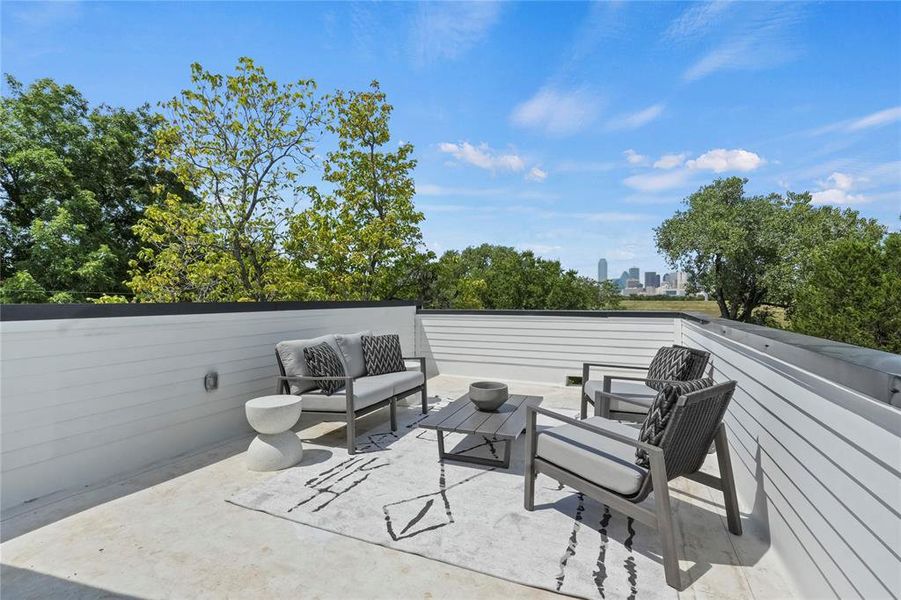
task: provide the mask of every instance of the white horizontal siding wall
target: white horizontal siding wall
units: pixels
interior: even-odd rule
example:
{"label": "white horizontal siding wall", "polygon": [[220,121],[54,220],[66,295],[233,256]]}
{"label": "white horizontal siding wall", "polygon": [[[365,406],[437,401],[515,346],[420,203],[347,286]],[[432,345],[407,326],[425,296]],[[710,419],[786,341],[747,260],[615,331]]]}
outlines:
{"label": "white horizontal siding wall", "polygon": [[[3,322],[0,326],[0,471],[2,475],[2,505],[4,509],[55,491],[88,484],[249,431],[243,412],[243,402],[255,396],[272,393],[277,372],[273,347],[278,341],[366,329],[399,332],[405,354],[414,352],[414,307],[397,306],[161,316],[47,320]],[[218,390],[205,392],[202,379],[208,371],[218,371]]]}
{"label": "white horizontal siding wall", "polygon": [[499,314],[430,314],[426,312],[417,315],[417,352],[428,357],[430,373],[493,378],[563,385],[567,375],[581,376],[582,362],[607,362],[646,367],[659,347],[674,343],[676,318],[651,318],[519,315]]}
{"label": "white horizontal siding wall", "polygon": [[856,392],[689,322],[682,322],[682,343],[712,352],[717,380],[736,379],[738,386],[726,419],[742,512],[751,515],[797,579],[807,597],[876,598],[898,597],[901,583],[901,410]]}

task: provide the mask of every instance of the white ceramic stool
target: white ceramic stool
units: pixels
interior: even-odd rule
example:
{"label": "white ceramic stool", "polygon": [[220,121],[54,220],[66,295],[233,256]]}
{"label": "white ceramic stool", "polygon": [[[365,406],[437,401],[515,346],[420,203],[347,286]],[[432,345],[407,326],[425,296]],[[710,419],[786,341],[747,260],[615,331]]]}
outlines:
{"label": "white ceramic stool", "polygon": [[303,451],[301,441],[291,429],[297,422],[301,414],[301,398],[293,395],[271,395],[253,399],[244,404],[248,422],[258,433],[247,450],[247,466],[251,471],[276,471],[292,466],[301,460]]}

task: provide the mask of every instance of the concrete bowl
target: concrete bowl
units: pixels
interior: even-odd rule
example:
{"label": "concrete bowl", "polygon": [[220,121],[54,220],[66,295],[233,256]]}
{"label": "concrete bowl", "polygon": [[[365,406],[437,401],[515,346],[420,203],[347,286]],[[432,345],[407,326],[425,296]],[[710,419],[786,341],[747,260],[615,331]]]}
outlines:
{"label": "concrete bowl", "polygon": [[495,411],[507,401],[508,397],[508,385],[497,382],[481,381],[470,384],[469,397],[478,410],[483,411]]}

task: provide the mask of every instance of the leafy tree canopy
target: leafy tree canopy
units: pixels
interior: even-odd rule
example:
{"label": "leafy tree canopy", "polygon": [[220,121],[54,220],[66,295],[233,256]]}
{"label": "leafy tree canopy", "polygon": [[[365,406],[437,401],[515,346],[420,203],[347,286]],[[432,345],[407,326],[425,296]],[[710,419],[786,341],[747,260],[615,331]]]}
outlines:
{"label": "leafy tree canopy", "polygon": [[442,255],[433,268],[433,280],[426,298],[426,305],[432,308],[521,309],[555,309],[564,310],[610,308],[620,308],[620,295],[612,281],[599,284],[595,280],[579,276],[574,270],[563,269],[558,261],[548,260],[537,257],[530,251],[519,252],[514,248],[484,244],[480,246],[467,248],[461,252],[449,251]]}
{"label": "leafy tree canopy", "polygon": [[148,211],[136,230],[142,241],[142,252],[132,263],[132,278],[128,285],[144,301],[257,300],[291,299],[305,294],[297,276],[285,282],[285,275],[293,270],[281,252],[287,223],[293,215],[294,199],[306,189],[300,179],[314,160],[315,144],[330,119],[325,100],[317,95],[315,82],[307,79],[280,85],[250,59],[240,58],[234,74],[225,76],[208,71],[198,64],[192,65],[192,87],[164,104],[170,118],[156,133],[156,153],[182,183],[194,192],[204,204],[194,210],[171,197],[156,210]]}
{"label": "leafy tree canopy", "polygon": [[418,224],[425,218],[412,203],[415,191],[412,173],[416,165],[411,144],[402,142],[393,152],[387,148],[391,139],[389,124],[392,108],[377,81],[372,81],[369,90],[362,92],[338,92],[331,102],[337,121],[330,128],[338,137],[337,149],[328,153],[324,166],[323,179],[334,186],[331,194],[310,189],[311,205],[292,219],[286,249],[315,295],[325,299],[387,299],[413,296],[430,255],[421,251],[422,235]]}
{"label": "leafy tree canopy", "polygon": [[790,307],[797,296],[797,288],[809,266],[813,250],[840,239],[879,240],[885,229],[874,220],[861,218],[856,211],[812,206],[809,193],[747,197],[744,192],[745,179],[733,177],[718,180],[701,188],[685,200],[686,208],[678,212],[655,230],[657,246],[672,266],[687,273],[689,285],[696,290],[706,291],[718,304],[722,317],[747,322],[755,319],[755,310],[764,305]]}
{"label": "leafy tree canopy", "polygon": [[799,287],[796,300],[789,312],[793,329],[806,334],[901,354],[901,237],[901,233],[891,233],[881,241],[873,242],[863,239],[843,239],[814,250],[804,281]]}
{"label": "leafy tree canopy", "polygon": [[6,77],[7,92],[0,102],[0,256],[0,276],[5,280],[1,292],[4,302],[81,302],[106,292],[123,293],[128,260],[139,249],[132,228],[146,208],[157,199],[160,189],[184,197],[185,191],[152,155],[153,135],[161,122],[144,106],[132,111],[103,105],[92,107],[74,87],[43,78],[26,87],[10,75]]}

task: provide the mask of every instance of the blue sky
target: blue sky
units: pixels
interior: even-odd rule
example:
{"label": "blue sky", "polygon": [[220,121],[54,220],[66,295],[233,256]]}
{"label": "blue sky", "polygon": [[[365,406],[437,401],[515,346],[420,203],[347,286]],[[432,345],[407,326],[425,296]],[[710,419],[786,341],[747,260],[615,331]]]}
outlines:
{"label": "blue sky", "polygon": [[653,247],[653,228],[676,210],[685,196],[717,176],[748,176],[750,193],[811,190],[817,202],[851,207],[897,230],[901,211],[901,3],[520,3],[164,3],[142,2],[20,3],[2,2],[2,70],[26,82],[45,75],[77,86],[91,101],[130,106],[167,99],[188,85],[191,61],[217,71],[231,71],[239,55],[251,56],[278,80],[314,78],[323,90],[362,88],[377,78],[395,106],[392,127],[395,137],[416,146],[417,205],[427,215],[423,228],[427,245],[437,252],[487,241],[530,249],[594,276],[598,257],[608,257],[611,277],[632,265],[661,272],[666,266]]}

